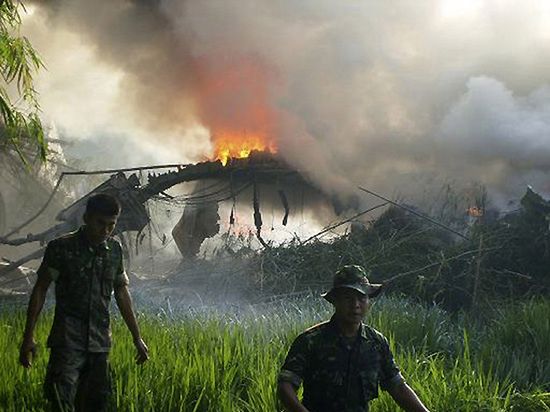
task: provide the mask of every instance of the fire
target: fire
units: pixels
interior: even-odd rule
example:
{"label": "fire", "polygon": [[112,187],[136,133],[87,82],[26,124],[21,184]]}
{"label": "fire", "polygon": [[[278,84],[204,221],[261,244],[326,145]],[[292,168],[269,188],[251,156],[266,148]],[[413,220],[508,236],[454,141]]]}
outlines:
{"label": "fire", "polygon": [[272,153],[276,153],[276,148],[272,142],[269,142],[267,138],[257,135],[221,134],[215,135],[215,158],[221,161],[224,167],[231,158],[247,158],[252,151],[268,151]]}
{"label": "fire", "polygon": [[194,85],[196,94],[197,114],[201,124],[210,131],[213,148],[212,158],[219,159],[224,166],[232,158],[247,158],[252,151],[268,151],[273,153],[277,151],[274,143],[280,125],[279,112],[273,104],[275,100],[274,94],[278,84],[276,71],[260,55],[232,53],[226,49],[222,55],[197,56],[194,61],[197,74]]}
{"label": "fire", "polygon": [[466,212],[469,216],[480,218],[478,217],[483,217],[484,213],[484,209],[480,207],[476,206],[472,206],[468,208]]}

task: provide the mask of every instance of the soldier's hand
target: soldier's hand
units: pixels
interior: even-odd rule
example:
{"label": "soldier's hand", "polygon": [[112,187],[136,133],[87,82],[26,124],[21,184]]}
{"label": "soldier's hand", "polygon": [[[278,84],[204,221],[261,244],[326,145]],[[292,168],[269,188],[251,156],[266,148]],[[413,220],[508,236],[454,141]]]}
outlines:
{"label": "soldier's hand", "polygon": [[20,349],[19,360],[20,363],[23,367],[28,368],[32,365],[32,360],[36,353],[36,342],[32,339],[25,339],[22,344]]}
{"label": "soldier's hand", "polygon": [[148,352],[148,348],[142,338],[139,338],[134,341],[134,344],[137,350],[137,353],[135,358],[137,364],[141,364],[148,360],[149,358]]}

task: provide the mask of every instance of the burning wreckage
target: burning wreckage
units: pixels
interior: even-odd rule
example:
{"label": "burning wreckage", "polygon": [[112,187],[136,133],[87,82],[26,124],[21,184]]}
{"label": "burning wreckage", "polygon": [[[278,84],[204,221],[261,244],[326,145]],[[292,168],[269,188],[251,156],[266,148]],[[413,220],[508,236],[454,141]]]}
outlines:
{"label": "burning wreckage", "polygon": [[[41,232],[17,238],[13,236],[21,231],[25,226],[40,215],[47,206],[49,202],[34,216],[29,220],[0,238],[0,243],[15,246],[38,241],[41,246],[33,252],[0,268],[0,276],[8,274],[27,262],[41,257],[48,241],[78,228],[82,223],[82,217],[87,199],[92,194],[103,192],[115,195],[122,205],[122,212],[118,222],[115,234],[119,236],[126,251],[132,247],[132,234],[135,234],[135,244],[151,220],[146,204],[148,200],[161,199],[168,201],[178,201],[166,191],[176,185],[187,182],[198,182],[193,192],[183,198],[183,214],[172,231],[173,238],[183,258],[193,258],[198,252],[204,240],[219,233],[219,202],[233,200],[233,205],[239,196],[251,195],[253,218],[257,238],[265,246],[261,233],[263,223],[260,208],[260,188],[265,189],[265,195],[276,196],[283,213],[282,226],[287,224],[291,206],[287,193],[299,189],[321,197],[328,198],[320,190],[312,185],[297,171],[291,168],[277,156],[269,152],[253,151],[248,157],[219,160],[186,165],[174,165],[91,172],[95,174],[104,173],[114,173],[107,180],[60,212],[55,219],[61,222]],[[128,176],[124,173],[130,171],[154,170],[161,168],[177,169],[164,173],[149,172],[145,184],[142,184],[138,175],[134,173]],[[64,175],[75,175],[90,174],[86,172],[69,172],[62,175],[56,186],[57,190]],[[229,218],[230,225],[235,223],[235,209],[233,206]]]}
{"label": "burning wreckage", "polygon": [[[0,244],[16,246],[36,242],[40,243],[39,247],[31,253],[15,261],[0,262],[0,295],[10,294],[14,291],[26,291],[30,285],[29,274],[33,272],[22,266],[27,262],[41,257],[48,241],[77,228],[82,224],[82,217],[87,199],[92,194],[103,192],[115,195],[122,203],[122,213],[118,221],[116,232],[128,254],[142,242],[144,229],[150,226],[152,220],[148,205],[149,200],[161,200],[182,208],[181,217],[172,230],[172,237],[184,259],[192,259],[197,255],[205,239],[215,236],[220,230],[220,203],[225,201],[234,202],[228,217],[230,228],[236,221],[235,205],[237,201],[250,205],[257,239],[266,247],[262,234],[263,221],[260,205],[267,203],[281,211],[281,225],[286,226],[291,212],[320,200],[331,205],[337,215],[342,210],[339,201],[312,184],[298,171],[290,167],[277,155],[266,151],[253,151],[246,157],[237,157],[186,165],[166,165],[92,172],[66,172],[61,175],[48,201],[33,217],[1,237]],[[60,212],[56,218],[59,223],[41,232],[18,238],[14,236],[47,209],[65,175],[83,175],[87,174],[112,174],[107,180]],[[485,209],[477,206],[468,208],[466,215],[479,222],[493,220],[516,231],[524,231],[530,228],[544,228],[544,238],[547,238],[550,216],[550,202],[528,188],[517,211],[502,215],[486,213]],[[467,240],[464,234],[410,208],[396,203],[360,186],[358,189],[385,201],[337,224],[354,221],[359,216],[386,205],[392,205],[404,211],[410,217],[414,216]],[[183,196],[174,196],[166,192],[171,188],[186,182],[196,182],[195,188],[191,193]],[[4,291],[1,286],[8,283],[13,286],[16,280],[22,287]],[[170,169],[171,171],[157,174],[151,170]],[[323,230],[320,234],[332,229],[335,225]],[[149,174],[145,177],[141,173],[148,170]],[[127,177],[126,172],[134,172]]]}

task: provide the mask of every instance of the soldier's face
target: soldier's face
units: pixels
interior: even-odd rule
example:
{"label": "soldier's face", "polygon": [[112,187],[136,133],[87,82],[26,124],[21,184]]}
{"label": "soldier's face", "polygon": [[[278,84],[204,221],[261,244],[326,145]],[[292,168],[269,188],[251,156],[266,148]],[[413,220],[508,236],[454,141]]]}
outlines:
{"label": "soldier's face", "polygon": [[112,233],[117,223],[118,215],[112,216],[107,216],[99,214],[85,214],[84,219],[86,226],[86,233],[90,242],[93,244],[98,244],[106,240]]}
{"label": "soldier's face", "polygon": [[368,310],[370,302],[368,296],[361,293],[355,290],[346,288],[337,289],[333,302],[335,308],[336,316],[348,323],[357,323],[362,321]]}

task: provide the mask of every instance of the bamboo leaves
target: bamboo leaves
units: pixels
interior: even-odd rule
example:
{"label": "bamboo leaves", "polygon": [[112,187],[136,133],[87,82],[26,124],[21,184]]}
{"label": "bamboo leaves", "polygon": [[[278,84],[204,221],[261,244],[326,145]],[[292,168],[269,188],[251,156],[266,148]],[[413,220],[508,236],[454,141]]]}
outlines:
{"label": "bamboo leaves", "polygon": [[[27,38],[18,33],[21,23],[20,8],[24,9],[23,4],[18,1],[4,0],[0,4],[0,118],[3,128],[0,134],[0,151],[15,150],[18,154],[23,163],[27,164],[27,159],[21,148],[34,147],[40,159],[46,160],[47,146],[41,121],[39,117],[40,107],[38,101],[38,94],[34,87],[33,76],[36,71],[43,67],[43,63]],[[9,95],[15,95],[16,101]]]}

